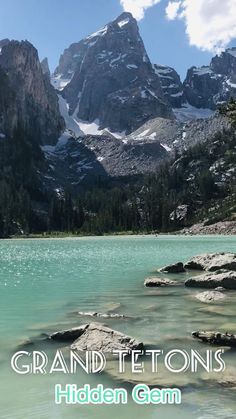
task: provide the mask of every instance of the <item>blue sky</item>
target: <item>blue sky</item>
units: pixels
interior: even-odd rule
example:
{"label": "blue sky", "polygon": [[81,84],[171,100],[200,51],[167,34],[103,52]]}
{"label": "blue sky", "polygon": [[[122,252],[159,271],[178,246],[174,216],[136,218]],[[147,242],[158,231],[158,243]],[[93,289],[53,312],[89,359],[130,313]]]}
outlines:
{"label": "blue sky", "polygon": [[[60,55],[66,47],[95,31],[119,15],[123,10],[118,0],[0,0],[0,38],[20,39],[26,39],[33,43],[39,52],[40,58],[48,57],[51,70],[55,69]],[[162,0],[162,2],[146,10],[144,19],[139,21],[140,32],[151,60],[155,63],[172,65],[184,79],[187,69],[193,65],[203,65],[209,63],[212,53],[202,51],[195,47],[190,46],[185,31],[185,21],[180,19],[168,21],[165,16],[165,9],[167,5],[167,0]]]}

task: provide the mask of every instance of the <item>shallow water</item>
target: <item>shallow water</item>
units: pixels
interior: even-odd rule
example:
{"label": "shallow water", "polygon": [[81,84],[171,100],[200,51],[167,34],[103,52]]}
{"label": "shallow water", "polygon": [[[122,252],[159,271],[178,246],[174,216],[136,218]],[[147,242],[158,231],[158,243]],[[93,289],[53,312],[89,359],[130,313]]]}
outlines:
{"label": "shallow water", "polygon": [[[129,319],[117,319],[104,321],[111,327],[133,336],[157,348],[167,350],[176,348],[205,350],[210,349],[191,339],[191,331],[199,329],[216,329],[235,332],[235,313],[236,292],[229,292],[227,300],[223,303],[217,303],[209,310],[208,305],[198,302],[193,296],[199,291],[180,287],[152,290],[143,288],[143,281],[154,269],[169,263],[186,260],[192,256],[203,252],[230,251],[236,252],[236,237],[184,237],[170,236],[148,237],[126,237],[36,240],[10,240],[0,241],[0,305],[1,309],[0,326],[0,369],[1,373],[0,386],[0,419],[22,419],[35,418],[39,419],[112,418],[129,418],[138,417],[169,419],[174,417],[178,419],[187,419],[236,418],[235,389],[218,386],[216,374],[212,379],[202,370],[196,375],[188,372],[180,375],[163,373],[156,378],[156,384],[179,385],[183,390],[183,403],[180,407],[166,406],[149,406],[141,407],[131,402],[126,406],[55,406],[54,401],[54,384],[59,383],[75,383],[79,385],[89,383],[94,386],[101,382],[106,386],[114,387],[121,384],[130,390],[133,377],[127,372],[122,378],[118,375],[115,363],[110,363],[105,374],[93,376],[85,376],[82,372],[74,376],[50,375],[42,376],[20,376],[13,373],[10,368],[10,357],[22,340],[36,337],[41,333],[69,327],[73,325],[86,323],[92,319],[75,316],[74,311],[97,311],[105,313],[109,310],[127,315]],[[235,378],[236,358],[234,352],[228,352],[224,355],[228,371],[233,372]],[[138,381],[150,380],[150,374],[146,377],[138,376]],[[186,278],[185,274],[171,277],[182,279]],[[47,350],[50,354],[56,348],[48,347]],[[151,375],[153,385],[156,376]]]}

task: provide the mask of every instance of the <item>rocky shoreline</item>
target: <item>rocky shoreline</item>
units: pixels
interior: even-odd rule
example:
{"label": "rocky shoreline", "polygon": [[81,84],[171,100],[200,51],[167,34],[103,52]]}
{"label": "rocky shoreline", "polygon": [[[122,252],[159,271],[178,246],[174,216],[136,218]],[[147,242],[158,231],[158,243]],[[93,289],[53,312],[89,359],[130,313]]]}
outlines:
{"label": "rocky shoreline", "polygon": [[195,224],[191,227],[187,227],[181,230],[174,233],[174,234],[179,235],[236,235],[236,221],[221,221],[207,226],[205,222]]}

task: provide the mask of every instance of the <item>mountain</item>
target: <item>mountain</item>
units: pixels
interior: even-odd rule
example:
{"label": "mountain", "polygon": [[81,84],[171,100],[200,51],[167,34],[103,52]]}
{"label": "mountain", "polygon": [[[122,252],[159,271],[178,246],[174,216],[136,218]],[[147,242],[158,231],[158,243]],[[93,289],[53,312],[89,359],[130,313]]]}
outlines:
{"label": "mountain", "polygon": [[55,91],[52,87],[48,77],[43,74],[38,56],[37,50],[27,41],[6,41],[1,49],[0,60],[0,76],[1,78],[0,91],[1,102],[0,100],[1,123],[0,130],[5,134],[11,136],[18,125],[22,125],[26,131],[33,132],[35,141],[41,144],[55,144],[64,128],[64,121],[59,112],[58,99]]}
{"label": "mountain", "polygon": [[132,132],[149,119],[156,117],[173,118],[171,107],[165,99],[158,76],[152,66],[139,33],[137,22],[130,13],[124,13],[100,30],[81,41],[72,45],[66,49],[60,59],[59,65],[56,70],[52,81],[54,86],[60,90],[63,97],[69,105],[69,113],[79,120],[97,124],[100,129],[107,129],[112,132],[119,133],[123,132],[128,133]]}
{"label": "mountain", "polygon": [[220,54],[212,59],[210,65],[201,67],[200,68],[194,67],[188,70],[187,76],[183,84],[184,86],[184,93],[189,104],[198,108],[208,108],[214,110],[216,109],[218,105],[228,101],[230,97],[236,97],[236,48],[230,48]]}
{"label": "mountain", "polygon": [[153,67],[155,72],[159,78],[164,95],[167,100],[173,108],[179,108],[186,102],[186,98],[183,89],[183,85],[177,72],[173,68],[166,66],[154,64]]}

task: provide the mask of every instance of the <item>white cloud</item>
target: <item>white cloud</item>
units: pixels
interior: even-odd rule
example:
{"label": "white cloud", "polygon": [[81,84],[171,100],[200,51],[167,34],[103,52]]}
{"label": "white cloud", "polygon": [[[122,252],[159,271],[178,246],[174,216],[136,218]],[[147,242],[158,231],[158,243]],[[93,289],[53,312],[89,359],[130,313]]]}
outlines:
{"label": "white cloud", "polygon": [[144,16],[145,10],[159,3],[162,0],[120,0],[120,2],[123,8],[126,12],[131,12],[133,15],[137,20],[141,20]]}
{"label": "white cloud", "polygon": [[217,53],[226,48],[230,41],[234,38],[236,38],[236,0],[181,0],[177,8],[176,2],[170,1],[166,9],[167,17],[171,19],[181,18],[185,20],[186,30],[189,39],[190,45],[194,45],[200,49]]}
{"label": "white cloud", "polygon": [[177,18],[178,17],[178,13],[181,5],[181,1],[172,1],[174,2],[169,2],[167,7],[166,8],[166,13],[167,17],[169,20],[173,20]]}

